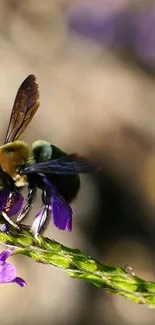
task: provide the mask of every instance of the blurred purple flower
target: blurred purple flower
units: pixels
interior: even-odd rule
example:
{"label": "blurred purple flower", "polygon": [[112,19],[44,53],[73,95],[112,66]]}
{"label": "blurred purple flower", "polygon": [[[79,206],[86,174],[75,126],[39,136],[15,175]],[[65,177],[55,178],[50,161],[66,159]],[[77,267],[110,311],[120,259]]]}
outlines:
{"label": "blurred purple flower", "polygon": [[6,259],[11,256],[14,252],[14,249],[6,249],[8,250],[4,250],[1,254],[0,252],[0,282],[1,284],[8,283],[15,283],[22,287],[23,287],[27,284],[26,283],[22,278],[18,277],[16,277],[16,270],[15,266],[11,264],[6,262]]}
{"label": "blurred purple flower", "polygon": [[133,33],[132,27],[132,13],[126,7],[122,5],[122,2],[111,0],[107,1],[102,1],[80,3],[74,4],[70,9],[67,14],[67,23],[70,29],[80,34],[88,37],[96,42],[98,42],[105,47],[109,47],[118,46],[125,42],[129,43]]}
{"label": "blurred purple flower", "polygon": [[38,231],[38,227],[42,228],[42,225],[47,218],[47,217],[49,213],[50,212],[53,219],[53,222],[56,227],[60,229],[58,230],[63,230],[72,231],[72,214],[73,214],[72,210],[70,206],[62,197],[57,191],[54,185],[48,179],[44,177],[43,180],[45,184],[46,188],[46,194],[48,197],[48,205],[45,205],[43,209],[37,214],[35,218],[31,228],[32,232],[37,233]]}
{"label": "blurred purple flower", "polygon": [[71,6],[67,14],[66,19],[69,29],[94,41],[99,43],[102,46],[106,48],[119,48],[133,52],[139,59],[142,62],[146,65],[151,67],[155,67],[155,5],[149,5],[143,9],[141,9],[137,12],[132,11],[129,7],[125,6],[122,2],[113,0],[106,1],[106,0],[93,2],[86,2],[76,3]]}
{"label": "blurred purple flower", "polygon": [[142,10],[137,14],[135,22],[135,34],[133,44],[133,48],[135,52],[140,58],[143,62],[151,66],[155,66],[155,6],[149,6],[149,7]]}

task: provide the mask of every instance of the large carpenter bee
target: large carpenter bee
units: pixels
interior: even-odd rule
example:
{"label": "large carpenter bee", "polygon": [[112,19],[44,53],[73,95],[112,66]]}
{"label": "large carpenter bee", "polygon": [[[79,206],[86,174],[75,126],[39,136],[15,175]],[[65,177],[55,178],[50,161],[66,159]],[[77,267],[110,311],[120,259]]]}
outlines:
{"label": "large carpenter bee", "polygon": [[[4,218],[13,226],[20,229],[19,224],[27,215],[30,209],[36,193],[37,188],[42,190],[42,198],[43,208],[35,217],[31,227],[32,232],[37,236],[44,230],[50,213],[52,214],[53,222],[59,229],[71,231],[72,227],[72,210],[70,204],[76,196],[80,187],[80,182],[79,173],[85,173],[89,171],[89,164],[83,159],[74,154],[68,155],[55,146],[45,141],[39,140],[33,143],[31,148],[23,141],[19,140],[21,135],[28,125],[39,107],[39,93],[38,86],[34,75],[29,75],[22,83],[17,93],[13,107],[8,128],[5,139],[4,145],[0,147],[0,193],[7,189],[9,190],[5,205],[1,212]],[[15,223],[9,216],[9,211],[15,202],[17,195],[24,186],[28,187],[26,200],[19,212]]]}

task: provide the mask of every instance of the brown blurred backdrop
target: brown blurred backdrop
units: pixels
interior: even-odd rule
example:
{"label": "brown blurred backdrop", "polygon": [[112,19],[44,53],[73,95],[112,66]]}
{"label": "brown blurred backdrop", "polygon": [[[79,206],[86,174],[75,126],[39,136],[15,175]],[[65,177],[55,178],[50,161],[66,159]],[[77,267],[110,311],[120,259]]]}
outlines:
{"label": "brown blurred backdrop", "polygon": [[[0,140],[3,141],[15,95],[20,84],[29,73],[35,74],[40,87],[41,107],[24,135],[24,140],[30,144],[37,139],[47,140],[68,152],[76,152],[92,158],[95,162],[103,167],[103,172],[96,176],[82,176],[81,191],[73,204],[74,214],[73,233],[59,232],[50,224],[46,234],[66,245],[77,248],[106,264],[123,266],[127,264],[132,266],[136,274],[148,280],[155,280],[155,160],[154,156],[155,138],[155,78],[149,74],[126,53],[126,57],[107,50],[87,39],[83,39],[69,32],[65,23],[64,16],[73,1],[67,0],[0,0],[0,97],[1,117]],[[104,290],[96,288],[89,284],[71,279],[61,271],[47,266],[37,264],[27,258],[17,257],[13,260],[17,267],[17,273],[29,283],[26,288],[20,289],[14,285],[5,285],[0,287],[0,325],[36,324],[57,325],[95,325],[118,325],[153,325],[155,321],[155,312],[144,306],[136,305],[122,298],[107,294]],[[28,221],[30,223],[40,204],[39,195]],[[143,5],[140,0],[121,1],[136,7]]]}

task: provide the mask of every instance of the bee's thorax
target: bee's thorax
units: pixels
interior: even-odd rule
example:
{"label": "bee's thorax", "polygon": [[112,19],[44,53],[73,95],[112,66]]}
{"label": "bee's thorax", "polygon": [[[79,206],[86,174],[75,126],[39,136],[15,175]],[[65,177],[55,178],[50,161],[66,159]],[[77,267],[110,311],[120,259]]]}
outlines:
{"label": "bee's thorax", "polygon": [[[50,143],[46,141],[42,140],[39,140],[35,141],[32,145],[32,156],[35,162],[42,162],[50,159],[52,155],[52,148]],[[31,161],[30,162],[31,164]]]}

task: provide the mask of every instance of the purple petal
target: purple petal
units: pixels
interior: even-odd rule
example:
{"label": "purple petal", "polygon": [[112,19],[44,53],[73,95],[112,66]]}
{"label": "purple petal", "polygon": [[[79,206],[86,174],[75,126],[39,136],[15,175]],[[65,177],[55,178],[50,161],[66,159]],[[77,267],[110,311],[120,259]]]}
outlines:
{"label": "purple petal", "polygon": [[[22,196],[20,192],[16,192],[14,195],[12,203],[10,207],[9,211],[7,211],[7,214],[9,217],[14,215],[18,213],[21,209],[23,202],[24,198]],[[11,192],[7,189],[5,190],[0,192],[0,211],[5,211],[7,201],[9,198],[9,196]]]}
{"label": "purple petal", "polygon": [[51,207],[50,207],[53,219],[53,222],[55,226],[61,230],[66,230],[70,232],[72,231],[72,214],[73,214],[72,210],[70,206],[63,198],[58,192],[55,187],[47,178],[43,178],[44,182],[48,185],[51,192]]}
{"label": "purple petal", "polygon": [[65,202],[61,196],[57,195],[58,196],[54,195],[53,196],[51,199],[51,210],[53,218],[53,222],[55,226],[59,228],[61,230],[66,230],[71,231],[72,229],[72,210],[70,206]]}
{"label": "purple petal", "polygon": [[0,264],[0,283],[8,283],[13,282],[16,276],[16,269],[14,265],[4,262],[1,266]]}
{"label": "purple petal", "polygon": [[13,254],[14,250],[15,249],[8,249],[4,250],[1,254],[0,252],[0,261],[5,262],[7,258],[11,256]]}
{"label": "purple petal", "polygon": [[8,212],[7,213],[8,216],[10,217],[17,214],[21,209],[23,204],[24,199],[22,195],[20,194],[22,193],[16,192],[14,198],[13,203]]}
{"label": "purple petal", "polygon": [[7,233],[8,229],[8,228],[7,224],[3,223],[5,224],[2,224],[0,229],[3,233]]}
{"label": "purple petal", "polygon": [[25,281],[22,279],[18,277],[16,277],[16,270],[15,266],[9,263],[5,262],[7,258],[11,256],[13,254],[14,250],[15,249],[8,249],[4,251],[0,254],[0,283],[16,283],[22,287],[26,285]]}
{"label": "purple petal", "polygon": [[66,226],[66,230],[70,232],[72,231],[72,218],[73,217],[69,218],[67,223]]}
{"label": "purple petal", "polygon": [[17,284],[21,287],[25,287],[27,284],[22,278],[18,277],[16,277],[12,282],[16,283]]}

